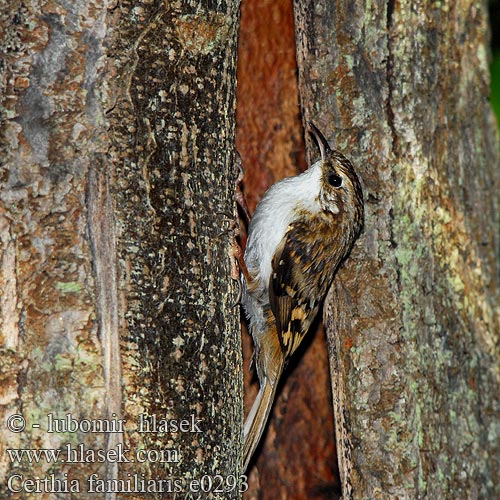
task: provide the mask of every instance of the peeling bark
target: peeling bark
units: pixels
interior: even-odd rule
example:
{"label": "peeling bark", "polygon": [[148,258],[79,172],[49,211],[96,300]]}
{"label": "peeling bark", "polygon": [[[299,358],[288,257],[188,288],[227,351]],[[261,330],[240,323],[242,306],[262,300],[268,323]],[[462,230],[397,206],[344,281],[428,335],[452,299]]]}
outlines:
{"label": "peeling bark", "polygon": [[[1,397],[2,445],[0,457],[0,497],[5,498],[54,498],[54,494],[23,491],[14,494],[7,489],[7,480],[17,473],[28,479],[50,477],[78,481],[84,489],[88,476],[94,472],[105,475],[105,465],[97,463],[59,463],[56,467],[44,459],[38,463],[14,462],[5,451],[12,448],[59,449],[66,443],[83,443],[86,447],[105,450],[107,446],[104,434],[48,433],[48,416],[63,417],[69,412],[74,419],[106,418],[106,375],[102,368],[103,344],[98,337],[97,308],[92,254],[87,235],[86,176],[91,165],[98,162],[106,146],[103,140],[102,110],[95,90],[103,70],[103,37],[105,30],[106,4],[83,2],[67,4],[10,2],[8,9],[2,9],[1,20],[3,65],[1,82],[2,116],[0,213],[1,241],[0,253],[2,289],[0,319],[2,327],[1,350],[2,370]],[[10,432],[5,426],[6,419],[15,413],[25,417],[26,429],[19,433]],[[14,488],[20,487],[20,481],[15,480]]]}
{"label": "peeling bark", "polygon": [[388,2],[368,5],[328,2],[295,2],[299,69],[299,85],[305,119],[322,114],[318,124],[327,130],[335,146],[352,159],[363,179],[366,207],[365,232],[338,277],[344,285],[337,283],[326,302],[325,320],[329,336],[333,390],[344,498],[494,498],[500,496],[499,357],[499,158],[496,126],[488,104],[487,11],[485,3],[419,5]]}

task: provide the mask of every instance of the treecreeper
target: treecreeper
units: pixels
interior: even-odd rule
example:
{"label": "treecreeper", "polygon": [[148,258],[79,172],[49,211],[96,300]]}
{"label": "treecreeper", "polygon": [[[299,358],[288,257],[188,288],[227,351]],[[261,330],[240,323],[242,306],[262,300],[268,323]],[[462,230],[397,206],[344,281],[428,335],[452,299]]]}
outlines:
{"label": "treecreeper", "polygon": [[341,153],[331,148],[323,135],[313,124],[309,123],[307,129],[315,137],[322,157],[301,174],[284,179],[271,186],[257,206],[249,226],[244,259],[240,259],[242,290],[241,302],[244,308],[254,343],[254,357],[260,388],[244,426],[244,449],[242,467],[245,472],[263,433],[273,402],[280,377],[288,361],[305,337],[322,304],[339,266],[349,253],[362,228],[364,211],[361,185],[350,161]]}

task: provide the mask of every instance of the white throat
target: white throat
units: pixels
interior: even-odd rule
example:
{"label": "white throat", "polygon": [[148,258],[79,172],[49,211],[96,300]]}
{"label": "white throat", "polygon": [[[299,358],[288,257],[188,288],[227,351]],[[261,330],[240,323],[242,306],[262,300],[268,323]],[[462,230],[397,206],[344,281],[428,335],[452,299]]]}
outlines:
{"label": "white throat", "polygon": [[272,270],[271,263],[277,247],[287,231],[289,225],[298,215],[302,211],[317,213],[321,210],[319,199],[321,184],[321,161],[318,161],[300,175],[283,179],[270,187],[258,205],[250,224],[245,256],[245,262],[249,271],[263,288],[267,288]]}

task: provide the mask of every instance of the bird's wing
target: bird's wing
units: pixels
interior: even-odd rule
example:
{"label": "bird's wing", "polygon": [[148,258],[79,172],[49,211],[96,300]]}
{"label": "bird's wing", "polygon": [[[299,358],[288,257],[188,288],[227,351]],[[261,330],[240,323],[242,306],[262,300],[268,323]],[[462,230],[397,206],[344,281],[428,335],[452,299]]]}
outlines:
{"label": "bird's wing", "polygon": [[318,310],[320,298],[317,288],[319,284],[315,278],[321,261],[316,244],[301,237],[304,233],[304,228],[300,222],[293,222],[289,227],[277,248],[272,260],[272,271],[269,286],[269,297],[271,309],[276,320],[278,334],[282,350],[286,357],[290,356],[297,348],[308,330]]}

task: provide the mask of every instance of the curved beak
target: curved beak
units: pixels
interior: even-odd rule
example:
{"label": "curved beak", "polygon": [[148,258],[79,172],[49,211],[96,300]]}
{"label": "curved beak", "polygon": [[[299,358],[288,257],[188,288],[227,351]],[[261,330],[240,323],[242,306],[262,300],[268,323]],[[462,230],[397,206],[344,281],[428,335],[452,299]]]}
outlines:
{"label": "curved beak", "polygon": [[321,156],[322,161],[324,161],[328,152],[330,151],[330,147],[327,141],[323,135],[319,130],[313,123],[308,121],[306,129],[310,134],[314,136],[320,150]]}

